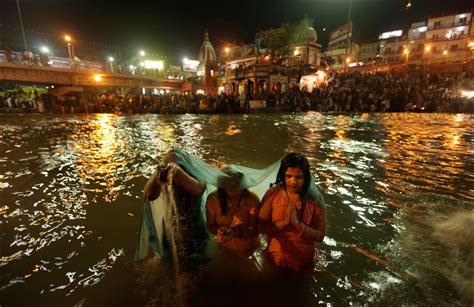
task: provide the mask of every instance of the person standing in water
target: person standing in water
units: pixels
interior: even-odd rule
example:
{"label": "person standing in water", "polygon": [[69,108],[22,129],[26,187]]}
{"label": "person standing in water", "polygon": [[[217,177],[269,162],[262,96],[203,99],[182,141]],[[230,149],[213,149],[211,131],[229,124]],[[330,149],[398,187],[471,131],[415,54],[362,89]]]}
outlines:
{"label": "person standing in water", "polygon": [[[177,247],[180,255],[185,258],[194,254],[201,252],[204,248],[208,239],[208,233],[206,227],[205,218],[200,207],[201,200],[206,187],[206,185],[188,173],[183,163],[175,157],[172,151],[163,158],[162,162],[158,165],[157,169],[149,179],[144,189],[144,196],[146,201],[154,201],[159,197],[167,181],[171,178],[174,191],[174,196],[179,217],[180,223],[180,241]],[[154,249],[162,256],[168,254],[170,250],[169,235],[164,228],[160,233],[151,235],[162,238],[153,238],[159,242]]]}
{"label": "person standing in water", "polygon": [[265,194],[259,214],[259,229],[266,234],[268,243],[266,254],[270,261],[279,268],[292,271],[312,271],[314,267],[315,242],[321,242],[325,235],[325,215],[324,202],[321,197],[314,197],[320,193],[311,193],[311,190],[318,191],[312,180],[309,163],[306,157],[299,153],[290,153],[282,159],[277,175],[276,182]]}
{"label": "person standing in water", "polygon": [[[217,236],[216,239],[219,245],[223,246],[242,256],[250,256],[256,248],[259,242],[259,236],[257,226],[259,199],[256,194],[245,189],[239,189],[233,190],[229,189],[219,188],[208,196],[206,205],[207,225],[209,231]],[[223,168],[222,172],[232,176],[231,171]]]}

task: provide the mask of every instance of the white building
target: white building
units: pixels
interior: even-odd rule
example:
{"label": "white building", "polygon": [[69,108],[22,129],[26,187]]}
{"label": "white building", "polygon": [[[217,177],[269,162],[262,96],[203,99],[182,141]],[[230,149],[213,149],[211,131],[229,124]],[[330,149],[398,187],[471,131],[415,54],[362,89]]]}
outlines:
{"label": "white building", "polygon": [[379,43],[380,55],[382,58],[381,62],[387,64],[393,64],[402,63],[407,60],[407,55],[405,51],[409,43],[407,35],[403,35],[403,30],[399,29],[382,33],[379,36]]}
{"label": "white building", "polygon": [[470,12],[459,14],[432,18],[428,19],[425,47],[425,55],[427,63],[461,63],[471,58],[471,52],[468,46],[470,41],[472,13]]}

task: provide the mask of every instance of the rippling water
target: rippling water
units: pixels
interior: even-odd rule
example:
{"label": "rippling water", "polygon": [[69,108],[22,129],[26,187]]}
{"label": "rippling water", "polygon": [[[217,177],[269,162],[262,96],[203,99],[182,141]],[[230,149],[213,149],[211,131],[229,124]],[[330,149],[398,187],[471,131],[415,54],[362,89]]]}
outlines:
{"label": "rippling water", "polygon": [[[231,162],[257,168],[265,167],[290,151],[300,151],[307,155],[327,203],[327,238],[319,246],[317,272],[311,276],[293,276],[292,288],[288,289],[292,305],[385,303],[392,304],[470,304],[474,303],[473,276],[474,131],[472,115],[426,114],[383,114],[324,115],[317,113],[302,115],[163,116],[147,115],[121,116],[107,114],[68,116],[2,116],[0,126],[0,210],[1,218],[0,305],[147,305],[173,302],[172,285],[168,286],[173,275],[167,266],[159,265],[153,260],[138,266],[132,261],[137,238],[141,209],[142,188],[160,156],[173,147],[182,147],[217,167]],[[190,290],[199,283],[197,274],[187,278],[185,284]],[[241,265],[254,265],[258,258]]]}

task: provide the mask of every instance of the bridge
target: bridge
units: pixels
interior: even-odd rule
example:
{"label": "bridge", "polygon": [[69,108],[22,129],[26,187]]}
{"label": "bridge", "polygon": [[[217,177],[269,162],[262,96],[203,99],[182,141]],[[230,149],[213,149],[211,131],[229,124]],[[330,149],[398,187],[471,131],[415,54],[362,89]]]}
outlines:
{"label": "bridge", "polygon": [[5,52],[0,51],[0,80],[50,85],[54,85],[57,93],[62,86],[66,91],[66,88],[73,88],[77,89],[90,87],[97,88],[131,88],[135,87],[162,90],[180,91],[183,80],[158,78],[146,75],[137,75],[121,73],[113,73],[105,70],[105,65],[97,62],[81,61],[74,61],[69,59],[59,58],[51,58],[48,65],[42,65],[38,63],[26,63],[18,60],[18,54],[15,54],[14,61],[7,59]]}

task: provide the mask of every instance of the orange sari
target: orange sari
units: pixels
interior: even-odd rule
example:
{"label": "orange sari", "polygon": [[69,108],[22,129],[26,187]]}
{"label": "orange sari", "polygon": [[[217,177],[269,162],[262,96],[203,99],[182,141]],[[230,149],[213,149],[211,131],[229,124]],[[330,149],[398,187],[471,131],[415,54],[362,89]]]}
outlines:
{"label": "orange sari", "polygon": [[[248,238],[240,238],[227,235],[223,235],[221,231],[218,231],[216,239],[219,244],[239,254],[246,256],[250,256],[254,251],[257,247],[259,243],[259,236]],[[244,206],[239,208],[237,212],[230,217],[232,219],[231,223],[227,225],[222,222],[222,217],[218,217],[218,227],[229,227],[241,225],[249,226],[249,214],[257,214],[257,208],[248,208]]]}
{"label": "orange sari", "polygon": [[[312,271],[314,266],[314,258],[316,250],[315,241],[307,240],[300,235],[300,231],[292,225],[287,225],[280,231],[267,236],[268,245],[266,251],[267,255],[274,264],[281,268],[290,269],[296,271]],[[289,205],[287,200],[283,198],[283,188],[279,187],[274,187],[270,193],[272,208],[272,223],[282,219],[285,215],[286,210]],[[309,227],[313,227],[311,224],[315,209],[316,203],[313,201],[307,201],[303,207],[300,201],[296,206],[300,217],[300,221]],[[305,211],[301,213],[302,209]]]}

